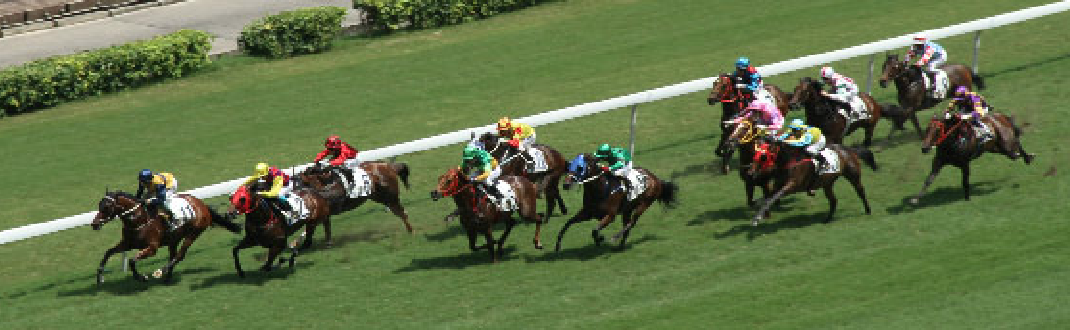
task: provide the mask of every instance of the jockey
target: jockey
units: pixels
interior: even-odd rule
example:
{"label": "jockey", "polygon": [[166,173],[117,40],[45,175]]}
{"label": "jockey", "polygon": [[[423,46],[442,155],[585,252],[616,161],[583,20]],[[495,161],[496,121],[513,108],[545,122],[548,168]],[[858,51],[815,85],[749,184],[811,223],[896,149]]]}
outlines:
{"label": "jockey", "polygon": [[342,141],[337,135],[332,135],[326,139],[324,143],[325,149],[316,155],[314,162],[318,163],[325,158],[330,157],[328,164],[334,166],[345,167],[351,171],[347,174],[351,182],[353,180],[352,175],[353,170],[360,164],[356,157],[359,151],[347,143]]}
{"label": "jockey", "polygon": [[148,169],[144,169],[139,172],[138,179],[139,185],[135,197],[139,199],[148,198],[145,202],[149,207],[150,214],[154,215],[158,213],[159,207],[163,207],[163,211],[171,219],[167,219],[173,230],[176,226],[174,214],[170,208],[170,200],[176,195],[178,182],[171,173],[163,173],[155,174]]}
{"label": "jockey", "polygon": [[782,127],[784,123],[784,117],[775,104],[759,99],[753,101],[738,115],[727,123],[738,123],[744,119],[756,114],[758,115],[758,125],[766,131],[767,135],[775,137],[777,133]]}
{"label": "jockey", "polygon": [[630,154],[625,148],[613,148],[608,144],[601,144],[594,154],[598,162],[609,164],[607,165],[602,165],[602,170],[612,175],[621,179],[627,189],[629,185],[627,177],[630,173],[632,169],[632,163]]}
{"label": "jockey", "polygon": [[505,139],[511,147],[518,148],[520,152],[526,155],[529,163],[532,161],[530,156],[527,152],[535,142],[536,138],[535,132],[531,126],[521,123],[511,121],[508,117],[502,117],[497,124],[497,130],[500,139]]}
{"label": "jockey", "polygon": [[733,74],[733,80],[736,84],[736,87],[741,90],[744,97],[744,104],[748,104],[755,99],[755,96],[764,86],[763,82],[760,75],[754,67],[750,66],[750,60],[746,57],[740,57],[735,64],[736,70]]}
{"label": "jockey", "polygon": [[982,120],[991,109],[984,97],[977,93],[969,91],[968,87],[960,86],[955,90],[954,96],[947,109],[945,117],[950,116],[952,111],[958,109],[963,120],[969,118],[971,123],[978,131],[982,133],[982,137],[987,140],[992,137],[992,132],[983,124]]}
{"label": "jockey", "polygon": [[912,48],[907,53],[904,60],[907,64],[916,59],[915,65],[920,66],[925,73],[923,77],[926,89],[930,91],[933,87],[932,82],[934,71],[947,60],[947,52],[943,47],[929,40],[923,35],[915,35]]}
{"label": "jockey", "polygon": [[462,173],[467,176],[469,180],[478,182],[482,184],[489,195],[496,200],[502,199],[501,193],[496,189],[495,184],[501,173],[498,163],[488,152],[483,149],[473,146],[469,146],[464,149],[462,156],[462,162],[460,168]]}
{"label": "jockey", "polygon": [[821,155],[821,151],[825,149],[826,142],[819,128],[806,125],[802,119],[794,119],[788,127],[788,131],[778,138],[788,145],[800,147],[805,147],[805,151],[813,157],[817,162],[817,169],[819,172],[823,164],[827,164],[827,160]]}
{"label": "jockey", "polygon": [[827,97],[849,111],[846,112],[854,119],[860,118],[851,105],[859,95],[859,91],[858,87],[851,78],[845,76],[835,72],[832,68],[827,66],[821,68],[820,74],[825,83],[833,87],[831,92],[821,90],[821,95]]}
{"label": "jockey", "polygon": [[[246,179],[242,185],[247,186],[259,180],[263,180],[271,183],[271,188],[266,191],[260,191],[256,193],[269,202],[275,204],[276,208],[279,212],[284,211],[292,212],[294,211],[287,200],[290,196],[292,188],[289,176],[280,170],[274,167],[270,167],[265,163],[258,163],[254,170],[254,174]],[[293,217],[295,222],[297,217]]]}

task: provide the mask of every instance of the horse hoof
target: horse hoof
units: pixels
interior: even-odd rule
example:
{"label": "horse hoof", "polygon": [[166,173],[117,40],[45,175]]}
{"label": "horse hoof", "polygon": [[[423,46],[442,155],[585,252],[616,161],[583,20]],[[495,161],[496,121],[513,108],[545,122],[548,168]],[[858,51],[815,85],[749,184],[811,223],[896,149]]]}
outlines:
{"label": "horse hoof", "polygon": [[911,198],[909,201],[910,204],[914,205],[918,205],[919,203],[919,198],[914,197],[916,198]]}
{"label": "horse hoof", "polygon": [[158,279],[162,277],[163,276],[163,272],[162,269],[156,269],[152,274],[153,277]]}
{"label": "horse hoof", "polygon": [[536,244],[535,247],[536,249],[540,250],[544,249],[544,246],[541,244]]}
{"label": "horse hoof", "polygon": [[241,278],[245,278],[246,276],[244,272],[238,272],[238,276]]}

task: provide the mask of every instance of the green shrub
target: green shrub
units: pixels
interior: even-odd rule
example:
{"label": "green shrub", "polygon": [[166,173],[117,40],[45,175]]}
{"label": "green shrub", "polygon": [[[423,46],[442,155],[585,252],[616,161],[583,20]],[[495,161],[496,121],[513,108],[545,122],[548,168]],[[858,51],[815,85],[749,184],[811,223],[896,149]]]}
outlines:
{"label": "green shrub", "polygon": [[376,29],[395,30],[403,28],[412,29],[421,29],[461,23],[491,16],[501,13],[535,5],[546,0],[354,0],[354,8],[361,9],[368,13],[370,22]]}
{"label": "green shrub", "polygon": [[244,28],[238,40],[239,46],[247,54],[264,56],[274,58],[288,57],[293,55],[315,53],[328,49],[341,30],[341,22],[346,14],[345,9],[340,7],[313,7],[299,9],[265,17],[252,23]]}
{"label": "green shrub", "polygon": [[158,79],[184,76],[210,63],[207,53],[211,47],[212,36],[205,32],[193,30],[182,30],[174,33],[147,40],[77,54],[52,57],[0,70],[0,116],[53,106],[62,102],[136,86]]}

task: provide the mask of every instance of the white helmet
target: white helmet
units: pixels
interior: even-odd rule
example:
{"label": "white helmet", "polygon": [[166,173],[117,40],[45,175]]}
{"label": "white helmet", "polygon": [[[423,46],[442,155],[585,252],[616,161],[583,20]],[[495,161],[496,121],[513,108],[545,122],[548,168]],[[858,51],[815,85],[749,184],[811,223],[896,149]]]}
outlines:
{"label": "white helmet", "polygon": [[822,78],[831,78],[836,74],[834,70],[830,67],[826,66],[827,67],[822,67],[820,71],[820,74]]}
{"label": "white helmet", "polygon": [[913,37],[913,44],[915,45],[919,45],[923,44],[927,41],[927,37],[923,34],[918,34]]}

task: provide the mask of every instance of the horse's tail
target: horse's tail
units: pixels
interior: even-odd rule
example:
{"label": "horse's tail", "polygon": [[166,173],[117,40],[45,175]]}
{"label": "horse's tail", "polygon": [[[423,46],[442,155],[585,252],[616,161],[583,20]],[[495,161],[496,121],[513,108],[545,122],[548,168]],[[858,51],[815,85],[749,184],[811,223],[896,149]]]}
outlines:
{"label": "horse's tail", "polygon": [[876,162],[874,153],[870,150],[866,148],[862,147],[853,148],[855,153],[857,153],[864,163],[869,166],[872,170],[877,171],[878,169],[878,165]]}
{"label": "horse's tail", "polygon": [[410,189],[410,186],[408,178],[410,173],[410,170],[407,164],[403,163],[391,163],[391,165],[397,174],[407,190]]}
{"label": "horse's tail", "polygon": [[675,207],[675,203],[677,202],[677,192],[679,188],[675,183],[668,181],[661,181],[661,190],[657,200],[663,203],[666,207],[671,208]]}
{"label": "horse's tail", "polygon": [[209,212],[211,216],[211,220],[213,224],[219,225],[230,231],[234,233],[239,233],[241,230],[241,226],[231,220],[231,218],[218,212],[210,206],[205,205]]}
{"label": "horse's tail", "polygon": [[974,72],[973,71],[971,75],[972,77],[972,83],[976,86],[978,90],[982,90],[985,89],[985,83],[983,77]]}
{"label": "horse's tail", "polygon": [[1022,129],[1015,123],[1014,118],[1013,116],[1009,115],[1005,115],[1010,125],[1013,130],[1015,137],[1021,137],[1022,133]]}

